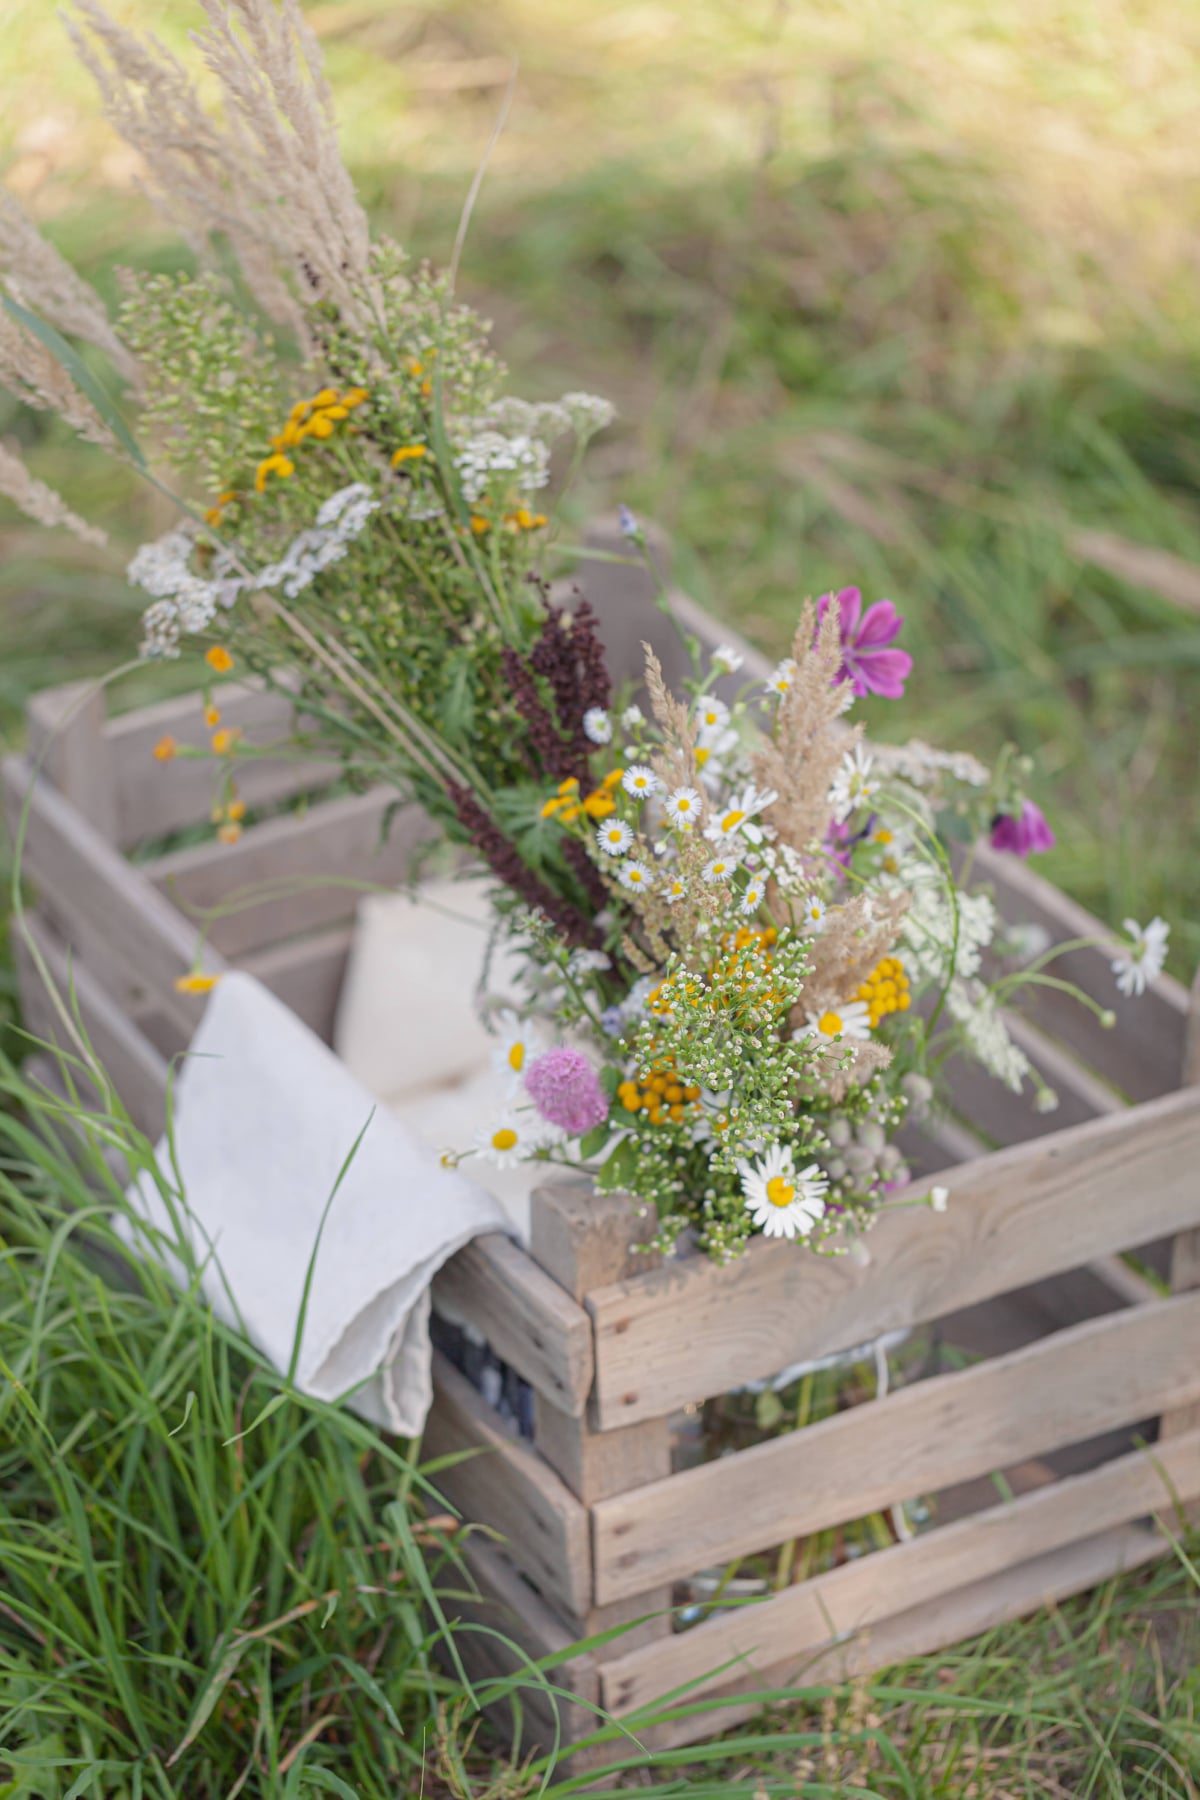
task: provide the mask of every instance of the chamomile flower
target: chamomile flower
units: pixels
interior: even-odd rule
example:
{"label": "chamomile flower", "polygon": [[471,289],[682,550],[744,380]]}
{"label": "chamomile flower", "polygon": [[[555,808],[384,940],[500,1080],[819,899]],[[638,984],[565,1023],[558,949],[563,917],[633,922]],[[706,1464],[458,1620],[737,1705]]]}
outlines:
{"label": "chamomile flower", "polygon": [[610,819],[598,829],[595,835],[597,844],[602,851],[613,856],[623,855],[633,841],[633,832],[626,822],[615,819]]}
{"label": "chamomile flower", "polygon": [[828,910],[824,901],[814,894],[807,897],[801,910],[802,918],[809,931],[814,935],[819,934],[824,927]]}
{"label": "chamomile flower", "polygon": [[767,695],[782,697],[790,691],[794,683],[796,672],[796,664],[793,658],[784,658],[771,673],[766,683]]}
{"label": "chamomile flower", "polygon": [[1164,966],[1169,936],[1169,925],[1160,917],[1155,916],[1144,929],[1131,917],[1122,921],[1131,941],[1111,963],[1119,991],[1128,998],[1145,994],[1148,983],[1160,974]]}
{"label": "chamomile flower", "polygon": [[632,891],[648,888],[653,885],[653,872],[647,865],[635,859],[628,859],[619,870],[619,879],[622,885]]}
{"label": "chamomile flower", "polygon": [[762,843],[763,830],[755,821],[755,815],[779,798],[775,790],[759,790],[751,786],[730,797],[727,807],[717,813],[704,833],[709,841],[720,844],[728,841],[739,834],[750,842]]}
{"label": "chamomile flower", "polygon": [[762,903],[764,892],[764,885],[762,881],[756,879],[751,881],[743,893],[739,910],[744,914],[750,914],[758,910]]}
{"label": "chamomile flower", "polygon": [[697,729],[698,742],[702,744],[710,743],[727,728],[729,717],[729,708],[717,695],[704,695],[696,703],[694,717]]}
{"label": "chamomile flower", "polygon": [[809,1024],[792,1035],[796,1038],[812,1036],[822,1042],[833,1042],[840,1038],[862,1041],[869,1040],[871,1033],[869,1006],[864,1001],[852,1000],[826,1010],[819,1015],[809,1012],[806,1016]]}
{"label": "chamomile flower", "polygon": [[702,872],[702,877],[706,882],[713,883],[730,879],[739,865],[740,859],[734,854],[719,854],[708,863]]}
{"label": "chamomile flower", "polygon": [[528,1159],[547,1144],[547,1133],[544,1122],[533,1116],[526,1116],[510,1108],[481,1128],[475,1137],[475,1149],[486,1159],[501,1169],[515,1166]]}
{"label": "chamomile flower", "polygon": [[592,707],[585,712],[583,719],[583,729],[585,734],[592,743],[599,745],[606,745],[612,740],[613,728],[610,715],[604,708]]}
{"label": "chamomile flower", "polygon": [[857,809],[878,792],[879,783],[871,779],[872,759],[860,742],[845,756],[831,786],[829,798],[834,820],[843,824]]}
{"label": "chamomile flower", "polygon": [[507,1009],[498,1014],[499,1040],[492,1054],[492,1066],[499,1075],[519,1080],[528,1061],[538,1054],[543,1047],[541,1035],[533,1025],[521,1019],[515,1011]]}
{"label": "chamomile flower", "polygon": [[753,1223],[767,1237],[804,1237],[809,1235],[824,1213],[828,1179],[814,1161],[801,1171],[795,1169],[792,1149],[775,1144],[754,1162],[740,1159],[737,1166],[745,1201],[745,1209],[751,1214]]}
{"label": "chamomile flower", "polygon": [[658,778],[648,766],[635,764],[625,770],[622,780],[622,785],[625,791],[636,799],[644,799],[653,794],[660,786]]}
{"label": "chamomile flower", "polygon": [[672,824],[683,829],[689,829],[700,816],[702,811],[702,797],[697,789],[687,786],[681,786],[671,791],[664,803],[667,817]]}
{"label": "chamomile flower", "polygon": [[744,656],[728,644],[722,644],[715,649],[711,659],[713,668],[721,673],[735,673],[743,666]]}
{"label": "chamomile flower", "polygon": [[685,882],[679,877],[672,877],[666,884],[663,890],[663,896],[667,902],[672,904],[684,897],[687,891]]}

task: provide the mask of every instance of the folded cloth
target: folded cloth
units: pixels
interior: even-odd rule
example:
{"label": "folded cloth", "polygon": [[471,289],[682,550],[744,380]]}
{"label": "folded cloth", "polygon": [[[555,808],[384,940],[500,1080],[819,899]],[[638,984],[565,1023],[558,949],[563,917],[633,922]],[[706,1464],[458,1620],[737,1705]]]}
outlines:
{"label": "folded cloth", "polygon": [[[254,1343],[282,1370],[291,1364],[310,1261],[315,1257],[296,1370],[298,1387],[325,1400],[352,1394],[353,1409],[402,1436],[420,1433],[432,1398],[429,1283],[442,1264],[476,1234],[510,1230],[499,1202],[463,1174],[445,1167],[403,1122],[386,1111],[321,1041],[258,981],[232,972],[215,987],[175,1088],[173,1143],[195,1255],[204,1266],[203,1287],[219,1317],[243,1324]],[[153,1180],[145,1173],[130,1191],[131,1202],[151,1224],[171,1235],[169,1210]],[[175,1185],[166,1140],[156,1154],[166,1182]]]}

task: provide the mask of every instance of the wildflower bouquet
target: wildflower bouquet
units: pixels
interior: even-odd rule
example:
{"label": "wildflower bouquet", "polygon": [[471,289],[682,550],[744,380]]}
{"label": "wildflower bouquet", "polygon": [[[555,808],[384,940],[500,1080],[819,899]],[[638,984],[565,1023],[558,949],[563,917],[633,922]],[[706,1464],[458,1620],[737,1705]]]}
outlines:
{"label": "wildflower bouquet", "polygon": [[[180,523],[133,558],[129,577],[148,597],[141,650],[147,657],[195,656],[214,757],[219,835],[232,842],[244,828],[236,772],[253,751],[223,721],[212,675],[249,673],[292,696],[302,723],[291,748],[339,755],[353,783],[385,781],[424,807],[495,878],[496,932],[520,953],[521,1006],[488,1011],[499,1032],[497,1114],[451,1155],[567,1163],[655,1208],[664,1249],[690,1226],[709,1255],[728,1259],[757,1231],[839,1250],[861,1233],[907,1174],[896,1131],[930,1107],[944,1057],[963,1050],[1013,1087],[1037,1078],[1006,1032],[999,1007],[1015,977],[987,986],[983,958],[998,929],[992,901],[955,873],[949,846],[990,826],[995,842],[1023,855],[1052,841],[1011,757],[992,775],[971,757],[911,746],[870,751],[847,712],[864,693],[899,697],[909,668],[895,608],[848,590],[802,608],[792,652],[764,686],[738,687],[739,654],[722,649],[674,696],[650,654],[643,696],[615,692],[589,602],[550,589],[570,553],[551,523],[547,493],[566,494],[589,439],[612,420],[607,404],[582,393],[539,404],[508,395],[482,320],[454,299],[454,275],[411,266],[395,243],[372,238],[336,149],[330,96],[298,0],[201,0],[208,24],[197,40],[223,105],[212,117],[178,62],[82,0],[72,30],[116,126],[137,151],[196,263],[175,275],[128,275],[117,321],[9,201],[0,208],[0,375],[32,407],[49,408],[172,496]],[[5,451],[0,488],[39,519],[96,534]],[[1135,986],[1163,960],[1158,921],[1131,948],[1122,979]],[[629,556],[647,555],[643,532],[627,517]]]}

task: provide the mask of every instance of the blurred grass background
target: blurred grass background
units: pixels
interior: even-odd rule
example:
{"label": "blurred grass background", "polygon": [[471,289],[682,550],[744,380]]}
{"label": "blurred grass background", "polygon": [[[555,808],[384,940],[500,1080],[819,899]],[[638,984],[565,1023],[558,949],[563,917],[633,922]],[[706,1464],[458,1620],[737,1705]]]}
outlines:
{"label": "blurred grass background", "polygon": [[[321,0],[305,9],[327,55],[348,157],[371,207],[418,254],[446,260],[464,197],[518,58],[515,101],[471,227],[461,287],[491,315],[519,386],[537,396],[588,386],[616,400],[622,421],[594,453],[590,506],[621,498],[674,532],[683,584],[770,649],[783,650],[802,596],[852,581],[901,605],[918,671],[901,706],[876,705],[871,728],[993,751],[1009,737],[1040,758],[1039,792],[1060,839],[1044,870],[1108,920],[1162,912],[1174,926],[1172,967],[1186,978],[1199,958],[1197,724],[1200,707],[1200,332],[1194,300],[1200,245],[1200,141],[1195,130],[1200,11],[1181,0],[863,0],[571,0]],[[0,404],[0,423],[113,539],[105,555],[0,518],[0,727],[12,737],[31,689],[126,659],[135,641],[137,607],[120,574],[129,546],[165,523],[159,509],[98,457]],[[66,251],[110,292],[113,265],[176,260],[52,13],[37,0],[8,0],[0,27],[0,170]],[[188,0],[115,0],[113,12],[183,50],[199,9]]]}

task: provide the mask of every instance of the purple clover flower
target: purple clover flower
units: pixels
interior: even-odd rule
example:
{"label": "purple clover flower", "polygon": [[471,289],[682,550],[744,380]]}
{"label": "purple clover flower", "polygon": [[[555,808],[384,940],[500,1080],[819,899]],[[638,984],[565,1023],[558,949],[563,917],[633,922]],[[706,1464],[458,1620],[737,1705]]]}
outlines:
{"label": "purple clover flower", "polygon": [[573,1136],[582,1136],[604,1122],[608,1117],[609,1103],[587,1058],[580,1051],[567,1047],[557,1047],[544,1052],[529,1065],[525,1075],[525,1087],[542,1118]]}
{"label": "purple clover flower", "polygon": [[912,657],[904,650],[889,647],[902,629],[904,618],[886,598],[875,603],[862,616],[862,598],[859,588],[852,587],[822,596],[818,603],[819,622],[823,622],[830,607],[836,603],[839,609],[842,662],[837,678],[839,682],[851,681],[858,698],[872,693],[889,698],[901,698],[904,692],[904,681],[914,667]]}
{"label": "purple clover flower", "polygon": [[993,818],[990,842],[994,849],[1013,853],[1022,858],[1052,849],[1056,843],[1056,836],[1038,806],[1026,799],[1019,814],[999,813]]}

